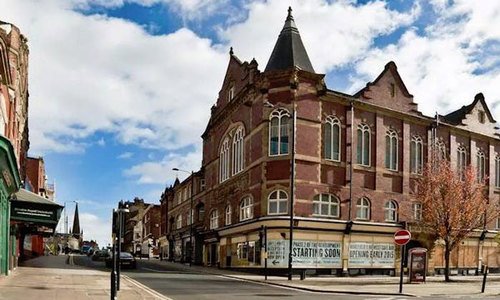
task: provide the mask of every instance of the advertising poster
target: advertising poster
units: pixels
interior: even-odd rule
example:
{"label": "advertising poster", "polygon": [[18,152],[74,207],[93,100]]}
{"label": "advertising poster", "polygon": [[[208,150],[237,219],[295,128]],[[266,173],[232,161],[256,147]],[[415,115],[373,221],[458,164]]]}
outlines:
{"label": "advertising poster", "polygon": [[394,244],[378,243],[371,243],[357,242],[355,243],[351,243],[349,247],[349,266],[354,267],[358,266],[361,267],[394,267],[395,259],[395,248]]}
{"label": "advertising poster", "polygon": [[[341,268],[341,244],[338,242],[312,241],[306,240],[295,240],[293,243],[292,254],[294,267]],[[268,240],[268,263],[270,267],[287,267],[288,265],[289,244],[288,240]]]}

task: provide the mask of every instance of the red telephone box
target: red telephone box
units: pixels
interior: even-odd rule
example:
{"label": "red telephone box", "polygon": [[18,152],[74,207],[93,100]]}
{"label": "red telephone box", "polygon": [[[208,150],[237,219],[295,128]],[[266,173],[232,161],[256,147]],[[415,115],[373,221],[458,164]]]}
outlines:
{"label": "red telephone box", "polygon": [[427,249],[423,248],[414,248],[409,250],[409,256],[410,260],[409,269],[409,279],[410,283],[415,282],[425,282],[426,278],[427,266]]}

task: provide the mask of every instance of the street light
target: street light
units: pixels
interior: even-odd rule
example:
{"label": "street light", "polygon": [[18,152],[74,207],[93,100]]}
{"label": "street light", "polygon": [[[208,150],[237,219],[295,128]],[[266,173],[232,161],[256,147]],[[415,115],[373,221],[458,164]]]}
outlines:
{"label": "street light", "polygon": [[118,214],[118,221],[117,219],[119,225],[118,228],[119,228],[118,235],[118,247],[117,268],[117,289],[119,292],[120,288],[120,282],[121,260],[122,244],[123,228],[123,214],[125,213],[129,213],[128,205],[125,205],[121,200],[116,211]]}
{"label": "street light", "polygon": [[[292,139],[291,143],[292,147],[291,155],[291,159],[290,190],[290,210],[289,239],[289,246],[288,269],[288,280],[292,280],[292,262],[293,258],[292,254],[293,246],[293,239],[294,217],[294,210],[295,188],[295,169],[296,163],[295,159],[296,151],[296,122],[297,116],[296,109],[296,105],[295,100],[292,104]],[[264,106],[271,108],[275,108],[276,106],[268,101],[264,101]]]}
{"label": "street light", "polygon": [[189,264],[190,268],[192,266],[193,256],[193,225],[194,221],[193,206],[193,202],[194,182],[194,171],[191,171],[191,172],[177,168],[174,168],[171,170],[176,171],[184,172],[191,175],[191,182],[190,203],[190,210],[189,214],[190,218],[190,247],[189,251],[190,255],[189,260]]}

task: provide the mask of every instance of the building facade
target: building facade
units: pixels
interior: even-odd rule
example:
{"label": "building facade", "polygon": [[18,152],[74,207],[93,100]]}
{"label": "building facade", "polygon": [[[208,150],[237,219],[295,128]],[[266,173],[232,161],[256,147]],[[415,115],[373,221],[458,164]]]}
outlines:
{"label": "building facade", "polygon": [[0,21],[0,142],[1,162],[0,170],[3,175],[0,184],[0,275],[6,275],[17,264],[16,231],[10,229],[10,222],[11,206],[9,200],[14,193],[18,191],[21,185],[21,180],[25,174],[25,161],[29,145],[27,124],[28,120],[27,110],[28,104],[28,51],[27,40],[16,26]]}
{"label": "building facade", "polygon": [[[210,120],[203,135],[203,157],[201,170],[182,182],[176,182],[169,193],[165,193],[167,231],[171,259],[186,261],[199,254],[202,264],[227,268],[264,268],[263,240],[267,240],[267,256],[269,268],[285,270],[288,264],[290,231],[290,213],[293,213],[293,268],[332,274],[394,274],[399,268],[400,252],[394,243],[394,232],[419,218],[421,205],[412,199],[416,183],[434,148],[458,168],[471,164],[486,181],[490,201],[499,201],[500,187],[500,140],[493,117],[482,94],[477,94],[471,104],[449,114],[430,117],[422,114],[399,74],[395,62],[388,62],[379,76],[354,95],[327,89],[323,75],[315,72],[290,11],[264,71],[260,71],[256,61],[241,62],[231,49],[226,73],[216,104],[212,107]],[[475,269],[486,263],[493,269],[498,269],[500,253],[494,238],[500,225],[498,220],[475,232],[452,254],[452,268]],[[438,244],[431,246],[430,273],[444,268],[442,247]],[[416,233],[409,247],[428,246]],[[264,225],[267,229],[267,236],[262,237]],[[194,235],[194,246],[189,242]]]}

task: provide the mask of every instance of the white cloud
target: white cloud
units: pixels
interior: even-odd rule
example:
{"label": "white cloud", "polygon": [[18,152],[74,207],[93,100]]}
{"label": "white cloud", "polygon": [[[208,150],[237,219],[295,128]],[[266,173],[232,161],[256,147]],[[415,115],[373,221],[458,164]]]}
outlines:
{"label": "white cloud", "polygon": [[72,6],[64,1],[15,1],[3,0],[2,5],[2,15],[7,16],[9,21],[17,25],[29,39],[30,55],[30,127],[31,151],[39,153],[46,151],[82,151],[82,141],[99,130],[116,134],[123,144],[137,144],[145,147],[175,149],[200,142],[200,136],[207,122],[211,106],[215,100],[228,60],[227,54],[217,51],[210,40],[201,38],[185,27],[168,35],[151,36],[138,25],[128,21],[99,15],[86,16],[71,10]]}
{"label": "white cloud", "polygon": [[176,168],[190,172],[191,171],[198,171],[200,167],[201,157],[201,149],[184,154],[179,154],[173,153],[167,154],[161,161],[155,160],[141,163],[130,168],[124,171],[124,175],[133,178],[138,178],[136,183],[145,184],[165,184],[177,176],[180,178],[184,178],[188,176],[188,173],[181,171],[174,171],[171,169]]}
{"label": "white cloud", "polygon": [[133,153],[131,152],[125,152],[121,154],[116,158],[121,159],[128,159],[132,157],[133,155]]}
{"label": "white cloud", "polygon": [[96,143],[98,143],[96,144],[102,147],[106,146],[106,142],[105,142],[104,138],[100,138]]}
{"label": "white cloud", "polygon": [[[366,82],[374,79],[383,69],[384,64],[393,59],[397,63],[399,71],[409,90],[413,93],[421,111],[428,115],[433,115],[437,111],[442,114],[448,113],[472,102],[475,94],[482,91],[494,114],[498,116],[500,112],[498,86],[500,79],[500,72],[498,55],[500,51],[490,45],[498,45],[500,38],[500,23],[495,27],[489,25],[500,22],[500,2],[489,2],[487,11],[481,6],[468,2],[457,1],[453,4],[449,4],[445,9],[436,8],[439,15],[438,21],[426,28],[425,35],[414,30],[407,31],[395,45],[372,49],[366,53],[364,58],[356,66],[357,76],[354,76],[351,93],[363,87]],[[492,16],[492,12],[496,12],[496,20]]]}
{"label": "white cloud", "polygon": [[260,69],[264,69],[286,17],[288,5],[292,5],[294,18],[311,61],[316,72],[327,72],[336,67],[350,63],[365,53],[372,45],[375,38],[381,35],[389,34],[399,27],[411,24],[420,13],[418,2],[408,14],[390,10],[385,2],[375,1],[362,5],[355,6],[352,1],[338,1],[334,2],[322,0],[297,1],[284,1],[272,0],[267,2],[255,1],[246,5],[249,12],[247,20],[224,29],[220,27],[219,32],[220,37],[234,47],[236,55],[247,60],[255,57],[260,65]]}

